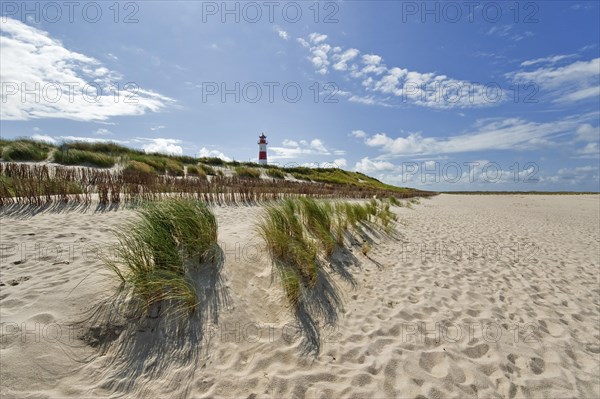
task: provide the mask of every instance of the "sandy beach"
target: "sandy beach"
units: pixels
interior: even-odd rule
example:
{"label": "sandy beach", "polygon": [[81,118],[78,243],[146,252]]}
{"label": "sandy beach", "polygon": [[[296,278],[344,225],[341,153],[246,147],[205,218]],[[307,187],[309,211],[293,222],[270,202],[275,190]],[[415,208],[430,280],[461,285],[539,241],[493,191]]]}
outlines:
{"label": "sandy beach", "polygon": [[0,227],[0,318],[2,323],[0,357],[2,398],[190,397],[285,398],[595,398],[600,396],[600,224],[600,198],[596,195],[441,195],[422,201],[412,209],[393,207],[399,218],[396,237],[379,237],[367,257],[356,247],[346,278],[330,273],[342,303],[335,324],[321,325],[319,355],[301,356],[302,336],[285,301],[281,285],[272,279],[272,267],[254,226],[261,212],[261,206],[214,207],[219,225],[219,243],[226,257],[217,280],[209,287],[215,300],[206,310],[211,316],[190,327],[198,333],[175,340],[153,319],[130,329],[125,315],[109,330],[98,328],[89,318],[100,304],[108,305],[118,283],[103,266],[98,251],[107,254],[115,241],[112,231],[136,215],[133,210],[42,212],[1,213]]}

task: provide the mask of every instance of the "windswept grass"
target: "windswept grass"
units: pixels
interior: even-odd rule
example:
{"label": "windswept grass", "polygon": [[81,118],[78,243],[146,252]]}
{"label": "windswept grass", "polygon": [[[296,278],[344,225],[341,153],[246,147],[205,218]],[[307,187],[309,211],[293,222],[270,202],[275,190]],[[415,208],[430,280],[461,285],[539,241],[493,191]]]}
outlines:
{"label": "windswept grass", "polygon": [[282,170],[274,168],[269,168],[268,170],[267,168],[266,174],[270,177],[276,179],[283,179],[285,178],[285,174]]}
{"label": "windswept grass", "polygon": [[41,143],[23,140],[23,141],[6,142],[2,147],[1,155],[4,160],[11,161],[42,161],[46,159],[48,155],[49,147]]}
{"label": "windswept grass", "polygon": [[106,264],[122,282],[121,288],[125,294],[131,293],[140,303],[145,313],[167,309],[166,316],[182,316],[197,310],[198,298],[192,274],[203,262],[211,262],[215,260],[217,244],[217,224],[216,219],[208,207],[203,203],[190,200],[170,199],[163,201],[150,203],[140,208],[138,219],[129,223],[123,230],[115,232],[119,242],[114,259],[110,258],[105,259]]}
{"label": "windswept grass", "polygon": [[[319,351],[319,323],[329,324],[335,323],[338,309],[342,308],[342,300],[328,272],[329,269],[351,283],[355,281],[347,268],[347,263],[339,259],[356,259],[351,249],[345,249],[345,244],[356,245],[367,259],[374,241],[360,230],[363,225],[368,225],[370,233],[376,228],[391,231],[393,215],[389,209],[391,205],[373,200],[367,204],[344,202],[317,201],[312,198],[300,197],[267,206],[257,228],[265,243],[273,265],[273,273],[278,276],[287,300],[300,326],[305,339],[301,346],[304,353]],[[350,238],[352,230],[359,232],[364,239],[362,244]]]}
{"label": "windswept grass", "polygon": [[67,151],[57,150],[54,154],[54,161],[61,164],[68,165],[83,165],[107,168],[114,166],[115,162],[115,157],[101,153],[86,151],[84,150],[70,149]]}
{"label": "windswept grass", "polygon": [[174,176],[184,176],[184,170],[183,166],[180,162],[174,161],[176,160],[167,159],[165,162],[165,169],[168,174]]}
{"label": "windswept grass", "polygon": [[143,162],[135,161],[132,160],[127,163],[123,171],[129,173],[134,172],[151,174],[156,173],[155,169],[151,166]]}
{"label": "windswept grass", "polygon": [[198,167],[205,175],[209,175],[213,176],[218,174],[217,173],[215,169],[209,165],[201,164],[199,164]]}
{"label": "windswept grass", "polygon": [[204,170],[197,166],[193,165],[188,165],[186,168],[188,177],[189,176],[206,176],[206,174],[204,171]]}
{"label": "windswept grass", "polygon": [[235,169],[237,176],[243,178],[249,178],[256,179],[260,178],[260,170],[253,168],[243,166],[239,166],[235,168]]}

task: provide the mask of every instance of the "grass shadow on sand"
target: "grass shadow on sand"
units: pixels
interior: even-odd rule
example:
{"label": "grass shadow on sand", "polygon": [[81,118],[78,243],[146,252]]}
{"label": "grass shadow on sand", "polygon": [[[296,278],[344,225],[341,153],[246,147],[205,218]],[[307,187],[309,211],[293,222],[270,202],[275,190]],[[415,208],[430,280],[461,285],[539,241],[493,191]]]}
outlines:
{"label": "grass shadow on sand", "polygon": [[[195,284],[198,307],[188,316],[169,317],[171,305],[166,301],[156,304],[147,312],[142,312],[138,302],[130,295],[118,293],[97,303],[76,326],[82,334],[81,339],[96,350],[96,355],[84,360],[89,366],[89,372],[95,380],[102,382],[98,388],[117,394],[124,394],[145,397],[145,385],[154,383],[160,378],[162,393],[186,397],[190,385],[194,379],[194,373],[202,368],[202,361],[208,353],[208,325],[218,323],[221,310],[230,307],[230,296],[227,288],[223,283],[221,272],[225,259],[222,249],[217,247],[214,262],[202,264],[190,275]],[[165,375],[175,369],[177,375]],[[95,362],[103,362],[100,366]]]}

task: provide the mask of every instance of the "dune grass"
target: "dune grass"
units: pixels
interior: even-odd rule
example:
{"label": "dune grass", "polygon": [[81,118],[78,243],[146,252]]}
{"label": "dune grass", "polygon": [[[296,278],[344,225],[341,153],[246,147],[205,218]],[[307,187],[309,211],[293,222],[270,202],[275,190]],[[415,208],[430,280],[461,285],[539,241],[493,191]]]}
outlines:
{"label": "dune grass", "polygon": [[101,153],[82,150],[74,149],[69,149],[68,151],[56,150],[53,156],[55,162],[66,165],[84,165],[105,168],[113,167],[115,163],[115,157]]}
{"label": "dune grass", "polygon": [[276,179],[283,179],[285,178],[285,174],[282,170],[275,168],[269,168],[268,170],[267,168],[266,174],[270,177]]}
{"label": "dune grass", "polygon": [[184,176],[184,170],[183,166],[180,162],[174,161],[176,160],[167,159],[165,162],[165,169],[168,174],[174,176]]}
{"label": "dune grass", "polygon": [[195,165],[187,165],[186,167],[187,175],[190,176],[206,176],[206,174],[203,169]]}
{"label": "dune grass", "polygon": [[206,164],[199,164],[198,167],[198,169],[202,171],[205,175],[209,175],[213,176],[218,174],[217,173],[215,169],[211,166]]}
{"label": "dune grass", "polygon": [[156,173],[156,170],[151,166],[143,162],[136,161],[130,160],[132,161],[128,161],[124,169],[124,172],[136,172],[143,173],[152,174]]}
{"label": "dune grass", "polygon": [[217,241],[217,221],[210,209],[203,203],[197,201],[177,199],[170,199],[164,201],[148,203],[138,210],[138,218],[116,233],[118,244],[114,258],[106,258],[105,263],[115,274],[122,283],[121,288],[127,294],[131,293],[140,303],[144,312],[149,313],[153,309],[169,308],[165,315],[179,317],[197,310],[198,297],[192,275],[193,269],[197,269],[203,263],[215,261]]}
{"label": "dune grass", "polygon": [[[369,225],[391,234],[397,217],[390,209],[390,204],[374,200],[364,204],[359,203],[318,201],[307,196],[294,199],[287,199],[277,204],[268,205],[257,227],[259,232],[265,243],[269,254],[282,283],[288,302],[295,307],[305,298],[309,296],[309,291],[314,288],[320,267],[330,261],[337,247],[344,247],[346,235],[352,231],[361,232],[361,226]],[[371,245],[364,246],[360,249],[365,255],[371,251]]]}
{"label": "dune grass", "polygon": [[260,170],[253,168],[243,166],[239,166],[235,168],[235,169],[237,176],[243,178],[249,178],[256,179],[260,178]]}
{"label": "dune grass", "polygon": [[25,140],[20,140],[22,141],[5,142],[2,147],[1,155],[4,160],[9,161],[34,161],[36,162],[45,160],[48,157],[49,147],[41,143]]}

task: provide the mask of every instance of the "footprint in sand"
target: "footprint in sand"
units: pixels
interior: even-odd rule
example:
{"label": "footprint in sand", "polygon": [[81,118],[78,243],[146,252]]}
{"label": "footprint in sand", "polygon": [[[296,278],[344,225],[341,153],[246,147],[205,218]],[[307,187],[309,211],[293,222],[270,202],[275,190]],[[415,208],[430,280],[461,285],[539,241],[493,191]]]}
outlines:
{"label": "footprint in sand", "polygon": [[419,362],[419,366],[430,374],[438,378],[444,378],[448,373],[448,363],[447,354],[443,352],[422,352],[420,356]]}
{"label": "footprint in sand", "polygon": [[28,281],[30,278],[30,276],[23,276],[25,277],[20,277],[17,279],[10,280],[5,284],[4,282],[0,282],[0,286],[6,286],[7,284],[10,286],[16,286],[25,281]]}
{"label": "footprint in sand", "polygon": [[529,364],[530,369],[532,370],[534,374],[538,375],[544,372],[545,368],[545,362],[544,360],[540,358],[536,357],[532,358]]}
{"label": "footprint in sand", "polygon": [[472,347],[469,347],[463,351],[468,357],[473,359],[480,358],[485,355],[488,351],[489,350],[489,346],[487,344],[483,343]]}

